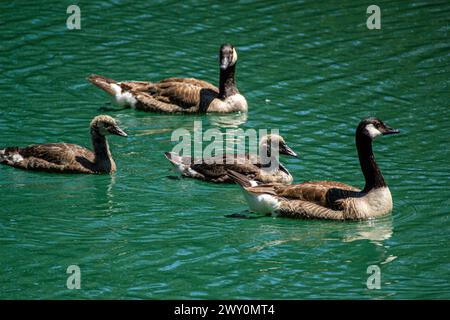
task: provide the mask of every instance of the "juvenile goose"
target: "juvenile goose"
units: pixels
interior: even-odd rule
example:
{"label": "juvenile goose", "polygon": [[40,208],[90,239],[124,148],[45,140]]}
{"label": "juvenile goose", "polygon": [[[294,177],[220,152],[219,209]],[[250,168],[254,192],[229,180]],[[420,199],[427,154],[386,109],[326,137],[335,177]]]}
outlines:
{"label": "juvenile goose", "polygon": [[111,117],[106,115],[99,115],[94,118],[90,125],[90,130],[94,152],[85,148],[74,144],[58,143],[43,144],[31,145],[23,148],[17,147],[8,147],[0,150],[0,163],[22,169],[64,173],[110,173],[116,171],[116,166],[110,152],[108,144],[105,136],[111,134],[126,137],[127,135],[117,124],[115,120]]}
{"label": "juvenile goose", "polygon": [[[184,176],[219,183],[231,183],[233,182],[228,175],[227,170],[231,169],[244,175],[250,179],[266,183],[291,183],[293,179],[289,172],[279,161],[276,152],[272,152],[272,146],[278,146],[278,153],[297,157],[297,155],[285,142],[283,138],[279,135],[271,134],[261,138],[259,147],[260,155],[254,162],[248,153],[238,158],[233,155],[227,155],[225,154],[221,157],[203,158],[200,163],[195,163],[191,157],[187,156],[180,156],[176,153],[170,152],[165,153],[166,158],[173,164],[176,170]],[[233,162],[225,161],[231,158]]]}
{"label": "juvenile goose", "polygon": [[385,135],[399,133],[399,131],[389,127],[380,120],[375,118],[368,118],[360,122],[356,130],[356,144],[361,168],[365,178],[365,186],[363,190],[339,182],[329,181],[310,181],[299,184],[287,186],[270,184],[264,185],[259,185],[239,173],[229,171],[228,176],[243,187],[245,197],[252,211],[264,214],[274,214],[294,218],[314,218],[342,220],[347,219],[365,219],[380,216],[392,211],[392,197],[374,157],[372,150],[372,140],[381,135]]}
{"label": "juvenile goose", "polygon": [[130,81],[120,82],[98,75],[92,75],[87,78],[90,82],[112,95],[116,103],[122,106],[126,106],[150,112],[183,113],[212,112],[226,113],[235,112],[243,112],[247,111],[247,101],[239,92],[236,85],[235,74],[237,55],[235,48],[230,44],[223,44],[220,49],[220,77],[219,88],[207,82],[191,78],[168,78],[155,83],[139,81]]}

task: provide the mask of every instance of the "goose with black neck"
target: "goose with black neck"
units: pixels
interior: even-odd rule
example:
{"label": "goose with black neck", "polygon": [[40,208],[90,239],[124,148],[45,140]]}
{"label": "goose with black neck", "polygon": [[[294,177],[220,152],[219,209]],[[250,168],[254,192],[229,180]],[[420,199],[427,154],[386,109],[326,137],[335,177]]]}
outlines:
{"label": "goose with black neck", "polygon": [[242,187],[247,201],[251,210],[264,214],[271,214],[293,218],[310,218],[344,220],[358,220],[378,217],[390,213],[393,206],[391,193],[375,160],[372,148],[372,141],[379,136],[399,133],[399,130],[391,128],[377,118],[368,118],[361,121],[356,130],[355,137],[360,165],[365,179],[365,187],[361,190],[341,182],[329,181],[308,181],[301,184],[291,185],[277,185],[273,184],[259,185],[240,174],[231,170],[227,175]]}
{"label": "goose with black neck", "polygon": [[235,78],[237,59],[237,52],[233,45],[229,44],[224,44],[220,47],[219,58],[220,73],[219,84],[219,88],[205,81],[192,78],[170,78],[164,79],[158,82],[128,81],[119,82],[109,78],[93,74],[87,78],[90,82],[112,95],[115,102],[119,105],[126,107],[130,107],[149,112],[176,113],[204,113],[211,112],[220,113],[247,112],[248,106],[245,97],[241,95],[237,87]]}

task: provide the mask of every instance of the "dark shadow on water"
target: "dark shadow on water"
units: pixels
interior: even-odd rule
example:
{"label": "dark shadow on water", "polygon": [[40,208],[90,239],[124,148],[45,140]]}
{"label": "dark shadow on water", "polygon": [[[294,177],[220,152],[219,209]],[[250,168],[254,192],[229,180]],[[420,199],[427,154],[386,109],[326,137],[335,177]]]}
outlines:
{"label": "dark shadow on water", "polygon": [[167,179],[174,180],[182,180],[182,176],[166,176]]}
{"label": "dark shadow on water", "polygon": [[121,111],[128,108],[121,107],[123,108],[114,105],[111,103],[107,103],[107,104],[103,106],[98,108],[98,111],[101,112],[116,112]]}
{"label": "dark shadow on water", "polygon": [[256,219],[268,217],[263,215],[258,215],[254,214],[247,210],[244,211],[239,213],[230,214],[226,215],[223,215],[228,218],[248,219]]}

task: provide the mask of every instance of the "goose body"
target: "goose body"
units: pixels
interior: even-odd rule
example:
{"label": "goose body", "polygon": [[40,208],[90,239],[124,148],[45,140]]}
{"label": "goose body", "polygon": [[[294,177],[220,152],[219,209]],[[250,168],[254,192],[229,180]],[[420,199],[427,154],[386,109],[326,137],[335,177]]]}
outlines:
{"label": "goose body", "polygon": [[25,147],[7,147],[0,150],[0,163],[21,169],[63,173],[110,173],[116,171],[116,165],[111,155],[105,135],[112,134],[122,136],[127,136],[126,132],[119,128],[115,120],[107,115],[101,115],[96,117],[92,120],[90,128],[93,147],[93,151],[75,144],[60,143],[38,144]]}
{"label": "goose body", "polygon": [[112,95],[116,103],[122,106],[134,108],[145,111],[152,112],[177,113],[195,113],[216,112],[220,113],[243,112],[247,112],[247,101],[238,91],[235,80],[235,71],[237,59],[237,54],[235,49],[232,45],[226,44],[221,46],[220,51],[220,77],[219,88],[205,81],[192,78],[169,78],[156,82],[130,81],[119,82],[99,75],[92,75],[87,78],[90,82]]}
{"label": "goose body", "polygon": [[200,161],[196,161],[188,156],[180,156],[172,152],[166,152],[165,155],[179,173],[184,176],[218,183],[232,183],[233,181],[228,175],[228,170],[232,170],[241,174],[253,180],[266,183],[281,183],[288,184],[292,182],[293,178],[289,172],[278,160],[278,156],[271,149],[272,142],[277,147],[280,154],[284,154],[297,157],[297,154],[289,148],[282,137],[277,135],[269,135],[263,137],[260,142],[260,153],[265,154],[269,157],[268,161],[261,161],[261,155],[256,161],[252,160],[248,153],[239,157],[232,155],[224,155],[220,157],[207,158]]}
{"label": "goose body", "polygon": [[236,172],[228,172],[230,178],[242,186],[245,196],[251,210],[264,214],[275,214],[281,216],[295,218],[310,218],[344,220],[351,219],[366,219],[381,216],[391,212],[393,206],[391,193],[375,161],[372,150],[372,140],[381,135],[393,134],[400,132],[387,126],[380,120],[372,118],[361,121],[356,131],[356,142],[360,163],[366,182],[363,190],[354,187],[340,182],[330,181],[308,181],[301,184],[291,185],[259,184]]}

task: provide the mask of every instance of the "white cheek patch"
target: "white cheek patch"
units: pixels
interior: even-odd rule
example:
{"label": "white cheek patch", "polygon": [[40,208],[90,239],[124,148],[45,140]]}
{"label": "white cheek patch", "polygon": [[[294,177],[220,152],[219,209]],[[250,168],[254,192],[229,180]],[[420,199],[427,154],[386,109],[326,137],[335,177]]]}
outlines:
{"label": "white cheek patch", "polygon": [[373,124],[368,124],[366,127],[366,129],[369,134],[369,136],[373,139],[374,139],[380,135],[382,135],[382,134],[378,129],[377,130]]}
{"label": "white cheek patch", "polygon": [[237,53],[235,49],[233,47],[233,56],[231,65],[234,65],[237,61]]}

